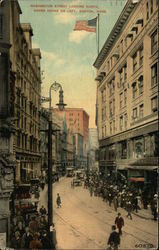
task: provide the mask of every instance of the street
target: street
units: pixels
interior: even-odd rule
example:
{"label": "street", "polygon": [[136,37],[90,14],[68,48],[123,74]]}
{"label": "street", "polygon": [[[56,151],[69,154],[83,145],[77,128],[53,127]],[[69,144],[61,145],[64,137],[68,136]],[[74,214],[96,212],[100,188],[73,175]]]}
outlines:
{"label": "street", "polygon": [[[71,182],[72,178],[67,178],[65,177],[59,180],[61,181],[55,183],[53,187],[53,194],[54,220],[56,228],[57,235],[58,249],[106,249],[107,243],[108,238],[111,231],[111,227],[114,223],[115,218],[117,214],[114,210],[113,206],[111,207],[105,202],[103,202],[101,197],[90,197],[89,191],[83,187],[77,187],[71,188]],[[157,222],[139,217],[133,214],[133,219],[131,220],[126,217],[127,212],[124,209],[120,208],[118,210],[124,218],[125,224],[123,228],[123,235],[121,236],[121,240],[120,249],[142,249],[157,248],[157,241],[158,237],[157,228]],[[39,206],[43,205],[47,206],[47,187],[45,187],[44,191],[41,193]],[[57,209],[56,202],[56,196],[58,192],[61,197],[62,203],[62,207]]]}

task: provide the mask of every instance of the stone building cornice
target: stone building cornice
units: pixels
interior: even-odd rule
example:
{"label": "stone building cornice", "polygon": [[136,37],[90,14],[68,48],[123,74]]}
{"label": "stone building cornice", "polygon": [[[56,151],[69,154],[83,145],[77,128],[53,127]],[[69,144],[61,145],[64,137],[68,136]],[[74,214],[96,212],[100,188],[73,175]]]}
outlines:
{"label": "stone building cornice", "polygon": [[117,21],[107,39],[96,60],[93,65],[95,68],[99,69],[102,64],[104,61],[110,50],[117,39],[118,35],[119,36],[122,29],[129,17],[133,10],[136,6],[137,4],[132,1],[133,0],[128,0]]}

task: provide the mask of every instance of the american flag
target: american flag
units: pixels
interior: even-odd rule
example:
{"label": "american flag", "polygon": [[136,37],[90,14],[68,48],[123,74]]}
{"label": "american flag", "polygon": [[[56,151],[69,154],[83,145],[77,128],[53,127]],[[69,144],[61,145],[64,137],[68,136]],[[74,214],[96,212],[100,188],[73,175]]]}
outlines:
{"label": "american flag", "polygon": [[97,17],[95,18],[87,21],[85,20],[76,21],[74,31],[79,31],[84,30],[88,32],[96,32],[96,29]]}

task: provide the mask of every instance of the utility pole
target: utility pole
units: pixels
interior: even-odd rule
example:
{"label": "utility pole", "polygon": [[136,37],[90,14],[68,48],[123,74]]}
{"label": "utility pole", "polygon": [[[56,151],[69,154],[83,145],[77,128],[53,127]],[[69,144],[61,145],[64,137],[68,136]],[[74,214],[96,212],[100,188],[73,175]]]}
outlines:
{"label": "utility pole", "polygon": [[49,102],[49,116],[48,131],[44,129],[44,132],[48,132],[48,226],[49,237],[52,242],[52,238],[51,234],[50,229],[53,223],[53,194],[52,175],[52,133],[60,130],[53,130],[52,125],[53,125],[52,118],[52,109],[51,105],[52,101],[51,92],[52,90],[57,91],[59,88],[59,103],[57,104],[56,105],[60,108],[58,109],[63,110],[66,105],[66,104],[63,103],[63,93],[62,86],[58,83],[56,81],[50,86],[49,91],[49,97],[42,97],[41,100],[42,104],[44,102]]}
{"label": "utility pole", "polygon": [[[49,98],[45,98],[46,101],[49,101],[49,116],[48,133],[48,223],[49,233],[50,231],[50,226],[52,225],[53,221],[53,202],[52,177],[52,135],[53,131],[52,124],[53,124],[52,119],[52,109],[51,105],[52,101],[51,92],[52,90],[57,91],[59,88],[59,98],[60,96],[59,104],[57,104],[61,109],[59,110],[62,110],[66,104],[63,103],[63,93],[62,86],[58,83],[56,81],[50,86],[49,93]],[[51,233],[49,236],[51,237]]]}

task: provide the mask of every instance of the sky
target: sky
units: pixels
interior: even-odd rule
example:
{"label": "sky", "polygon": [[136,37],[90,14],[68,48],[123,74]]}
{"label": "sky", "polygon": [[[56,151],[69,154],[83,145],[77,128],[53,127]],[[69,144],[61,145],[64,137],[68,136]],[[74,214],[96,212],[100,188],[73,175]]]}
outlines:
{"label": "sky", "polygon": [[[96,83],[95,79],[96,75],[96,69],[92,66],[97,57],[97,34],[84,31],[74,31],[75,22],[78,20],[89,20],[95,18],[97,15],[97,11],[101,11],[99,17],[99,48],[102,48],[107,38],[120,14],[125,4],[126,0],[18,0],[22,11],[20,21],[24,23],[30,23],[33,29],[32,47],[36,48],[40,48],[42,57],[41,61],[42,81],[42,96],[48,96],[50,85],[55,81],[61,84],[64,92],[64,101],[67,105],[67,107],[76,108],[82,108],[90,115],[89,124],[90,129],[95,127],[95,115],[96,93]],[[52,94],[52,104],[54,108],[58,102],[58,93],[54,92]],[[60,11],[58,12],[47,12],[47,9],[55,9]],[[33,11],[38,9],[45,9],[45,12]],[[37,5],[49,5],[46,7],[37,7]],[[80,12],[80,10],[84,10],[88,12]],[[85,7],[77,7],[81,5]],[[61,12],[62,9],[66,12]],[[70,6],[76,6],[76,8]]]}

